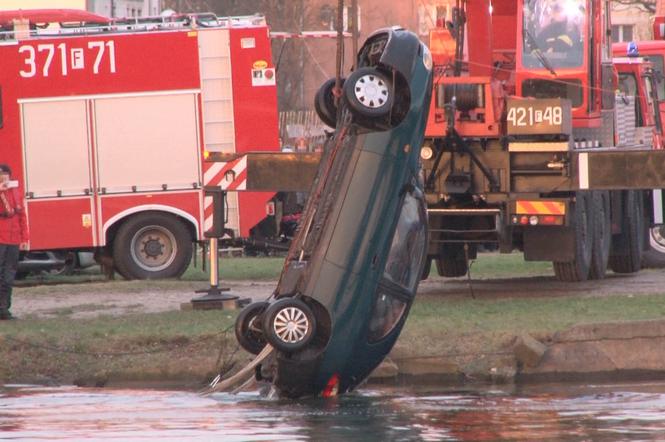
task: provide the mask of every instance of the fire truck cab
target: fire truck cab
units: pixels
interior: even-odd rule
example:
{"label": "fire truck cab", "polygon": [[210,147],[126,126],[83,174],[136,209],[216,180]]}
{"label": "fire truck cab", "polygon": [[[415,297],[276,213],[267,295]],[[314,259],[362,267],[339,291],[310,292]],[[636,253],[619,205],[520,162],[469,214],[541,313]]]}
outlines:
{"label": "fire truck cab", "polygon": [[[269,32],[263,16],[219,18],[211,15],[185,15],[116,21],[81,11],[65,10],[0,12],[0,142],[3,162],[9,163],[21,184],[21,192],[25,195],[32,250],[93,250],[112,256],[115,268],[126,278],[179,277],[189,265],[194,242],[204,240],[204,233],[212,226],[213,206],[203,192],[207,186],[231,191],[245,188],[246,166],[242,159],[224,162],[206,162],[208,154],[279,150],[276,81],[271,58]],[[275,193],[229,193],[225,202],[226,232],[234,237],[248,236],[250,229],[266,216],[266,203]]]}

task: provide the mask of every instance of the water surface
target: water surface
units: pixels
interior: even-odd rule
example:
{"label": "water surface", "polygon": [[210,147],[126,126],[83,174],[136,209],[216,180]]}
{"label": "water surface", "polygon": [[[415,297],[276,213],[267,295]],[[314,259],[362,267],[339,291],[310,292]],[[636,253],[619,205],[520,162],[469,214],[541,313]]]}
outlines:
{"label": "water surface", "polygon": [[572,441],[665,440],[665,382],[604,385],[556,385],[533,387],[489,387],[463,391],[448,390],[438,387],[364,388],[353,394],[331,399],[312,399],[293,401],[266,398],[255,392],[237,395],[223,394],[201,397],[195,392],[166,390],[106,389],[67,387],[8,386],[0,387],[0,440],[131,440],[152,441],[214,440],[235,441],[323,440],[357,440],[368,441],[419,440],[432,441],[559,440]]}

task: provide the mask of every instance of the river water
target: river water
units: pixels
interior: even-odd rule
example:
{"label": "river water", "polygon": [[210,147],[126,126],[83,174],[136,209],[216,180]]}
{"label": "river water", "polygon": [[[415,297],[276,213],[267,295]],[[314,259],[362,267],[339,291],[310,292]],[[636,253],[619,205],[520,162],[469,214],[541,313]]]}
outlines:
{"label": "river water", "polygon": [[204,398],[195,392],[173,390],[19,386],[0,386],[0,440],[80,440],[161,441],[215,440],[234,441],[324,440],[343,441],[353,440],[372,441],[418,440],[431,441],[559,440],[572,441],[665,440],[665,383],[633,383],[605,385],[552,385],[524,387],[483,387],[470,390],[452,390],[431,386],[365,387],[355,393],[332,399],[312,399],[293,401],[266,398],[255,392],[233,395],[219,393]]}

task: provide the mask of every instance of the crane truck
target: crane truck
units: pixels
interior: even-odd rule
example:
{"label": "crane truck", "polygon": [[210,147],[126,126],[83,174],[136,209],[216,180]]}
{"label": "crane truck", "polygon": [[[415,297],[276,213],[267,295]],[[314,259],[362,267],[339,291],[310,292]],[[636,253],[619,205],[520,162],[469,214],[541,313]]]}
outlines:
{"label": "crane truck", "polygon": [[[653,142],[663,135],[650,67],[625,60],[615,63],[612,58],[610,4],[604,0],[522,0],[458,1],[451,21],[432,31],[430,44],[435,62],[434,91],[422,154],[430,229],[429,256],[442,276],[461,276],[467,273],[469,260],[475,257],[479,247],[493,244],[502,254],[520,250],[527,261],[552,261],[556,277],[564,282],[603,278],[608,268],[619,274],[639,271],[648,228],[662,218],[662,193],[651,192],[644,182],[658,175],[660,145]],[[651,90],[643,96],[617,92],[619,73],[634,70]],[[648,96],[638,115],[634,101]]]}

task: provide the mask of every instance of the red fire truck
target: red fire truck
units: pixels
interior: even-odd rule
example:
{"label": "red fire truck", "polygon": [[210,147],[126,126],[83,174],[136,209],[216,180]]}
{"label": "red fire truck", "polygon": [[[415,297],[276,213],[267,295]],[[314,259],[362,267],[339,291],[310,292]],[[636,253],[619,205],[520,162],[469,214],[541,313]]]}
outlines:
{"label": "red fire truck", "polygon": [[[8,163],[21,184],[20,191],[25,195],[32,250],[93,250],[112,255],[116,269],[127,278],[178,277],[190,263],[193,242],[201,240],[212,224],[212,205],[204,195],[205,186],[220,186],[225,190],[240,190],[246,186],[246,162],[242,156],[227,162],[205,162],[207,154],[279,150],[276,83],[267,24],[262,16],[219,18],[211,15],[181,15],[165,18],[114,20],[81,11],[68,10],[0,11],[0,162]],[[230,192],[225,203],[226,226],[234,236],[243,237],[266,216],[266,204],[275,193]]]}

